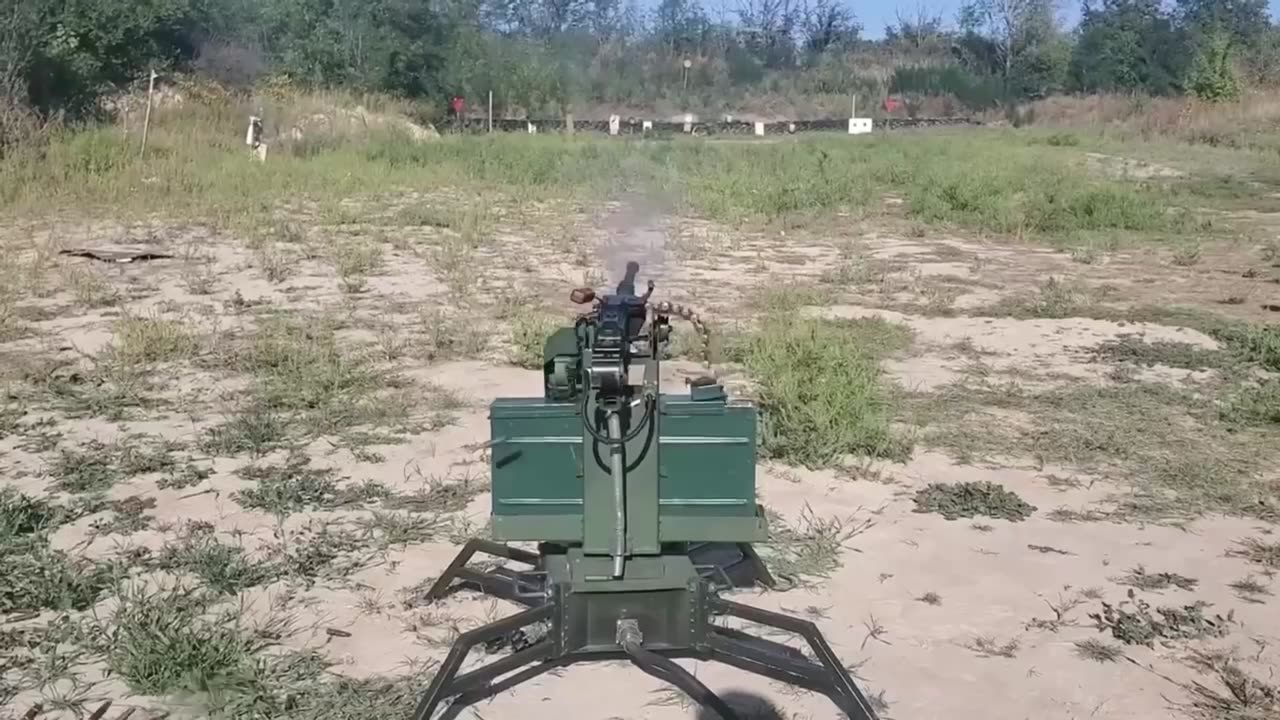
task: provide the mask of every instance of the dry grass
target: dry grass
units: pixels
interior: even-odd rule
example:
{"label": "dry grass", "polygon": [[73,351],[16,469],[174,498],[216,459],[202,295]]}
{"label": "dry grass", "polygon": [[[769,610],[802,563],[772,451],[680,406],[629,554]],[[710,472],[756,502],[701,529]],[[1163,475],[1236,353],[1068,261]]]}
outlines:
{"label": "dry grass", "polygon": [[1273,127],[1280,121],[1280,95],[1273,91],[1260,90],[1247,93],[1236,102],[1216,103],[1199,101],[1192,98],[1156,98],[1128,95],[1056,96],[1032,103],[1030,107],[1037,125],[1118,131],[1146,139],[1171,137],[1208,143],[1215,138],[1228,138]]}

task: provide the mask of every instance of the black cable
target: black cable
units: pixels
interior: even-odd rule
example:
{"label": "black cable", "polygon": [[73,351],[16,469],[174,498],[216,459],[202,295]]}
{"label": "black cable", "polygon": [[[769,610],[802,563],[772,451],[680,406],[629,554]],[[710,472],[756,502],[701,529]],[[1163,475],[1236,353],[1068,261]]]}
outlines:
{"label": "black cable", "polygon": [[588,392],[584,392],[579,408],[585,429],[598,442],[606,446],[623,445],[630,442],[641,434],[648,423],[654,411],[655,402],[652,396],[646,396],[644,402],[644,411],[639,420],[631,430],[622,438],[615,440],[601,434],[595,429],[587,416],[590,396]]}
{"label": "black cable", "polygon": [[624,642],[622,646],[632,662],[643,671],[676,687],[702,706],[714,711],[724,720],[739,720],[736,712],[704,684],[693,675],[672,660],[642,648],[633,642]]}

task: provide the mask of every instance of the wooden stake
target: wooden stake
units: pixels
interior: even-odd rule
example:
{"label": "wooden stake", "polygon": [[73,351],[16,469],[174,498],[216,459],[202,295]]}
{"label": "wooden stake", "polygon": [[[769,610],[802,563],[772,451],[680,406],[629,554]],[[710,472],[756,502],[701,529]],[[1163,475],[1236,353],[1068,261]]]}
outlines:
{"label": "wooden stake", "polygon": [[152,69],[150,73],[146,112],[144,119],[144,125],[139,157],[144,156],[148,134],[151,111],[153,102],[154,82],[157,77],[157,73]]}

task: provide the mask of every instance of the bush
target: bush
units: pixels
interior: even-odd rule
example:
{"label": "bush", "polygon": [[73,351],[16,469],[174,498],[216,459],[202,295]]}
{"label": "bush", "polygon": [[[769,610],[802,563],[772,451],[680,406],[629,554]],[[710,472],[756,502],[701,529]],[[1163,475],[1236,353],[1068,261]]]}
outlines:
{"label": "bush", "polygon": [[900,67],[895,69],[888,88],[891,93],[914,93],[931,96],[952,95],[969,109],[976,112],[996,108],[1004,99],[1004,91],[998,78],[978,75],[954,65],[920,67]]}

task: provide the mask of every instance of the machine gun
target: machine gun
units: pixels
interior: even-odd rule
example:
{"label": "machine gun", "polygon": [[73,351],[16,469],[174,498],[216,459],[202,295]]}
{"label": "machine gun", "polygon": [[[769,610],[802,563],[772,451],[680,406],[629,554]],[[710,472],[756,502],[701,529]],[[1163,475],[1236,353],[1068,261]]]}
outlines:
{"label": "machine gun", "polygon": [[[749,404],[730,400],[722,386],[708,377],[692,383],[687,395],[661,393],[659,370],[674,315],[701,325],[693,312],[666,302],[650,303],[653,281],[644,295],[635,294],[636,264],[632,262],[614,294],[598,297],[590,287],[573,290],[571,300],[590,307],[573,326],[559,329],[545,341],[543,397],[497,399],[491,404],[492,539],[471,539],[426,594],[430,602],[463,586],[518,603],[528,609],[459,635],[418,705],[413,720],[430,720],[442,700],[458,709],[559,666],[585,661],[625,658],[727,720],[738,720],[733,710],[672,658],[717,660],[750,672],[827,695],[850,720],[878,720],[874,711],[813,622],[729,601],[720,594],[736,586],[774,582],[750,544],[768,539],[764,511],[755,501],[756,409]],[[814,659],[789,646],[713,623],[714,616],[730,616],[797,634],[809,644]],[[473,647],[509,643],[513,653],[460,675],[461,665]],[[466,565],[477,552],[503,558],[526,568],[482,571]],[[537,553],[508,546],[507,542],[538,542]],[[530,640],[534,626],[550,627],[539,640]]]}

